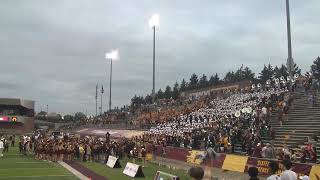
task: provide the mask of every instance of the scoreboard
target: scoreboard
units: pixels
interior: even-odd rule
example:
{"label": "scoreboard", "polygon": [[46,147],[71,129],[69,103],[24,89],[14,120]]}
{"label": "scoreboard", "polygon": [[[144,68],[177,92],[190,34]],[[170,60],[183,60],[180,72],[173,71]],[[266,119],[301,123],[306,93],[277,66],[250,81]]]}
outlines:
{"label": "scoreboard", "polygon": [[9,117],[11,116],[0,116],[0,123],[3,122],[16,122],[18,118],[15,116]]}

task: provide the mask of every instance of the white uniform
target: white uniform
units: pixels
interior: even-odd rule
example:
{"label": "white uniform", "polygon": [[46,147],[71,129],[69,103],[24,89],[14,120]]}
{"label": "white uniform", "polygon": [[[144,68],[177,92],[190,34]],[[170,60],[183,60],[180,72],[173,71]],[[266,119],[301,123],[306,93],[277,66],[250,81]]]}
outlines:
{"label": "white uniform", "polygon": [[281,180],[281,178],[277,175],[272,175],[268,177],[267,180]]}
{"label": "white uniform", "polygon": [[0,157],[4,157],[3,156],[4,142],[2,141],[0,141]]}
{"label": "white uniform", "polygon": [[297,174],[294,172],[290,170],[284,170],[286,171],[282,172],[280,178],[281,176],[281,180],[297,180]]}

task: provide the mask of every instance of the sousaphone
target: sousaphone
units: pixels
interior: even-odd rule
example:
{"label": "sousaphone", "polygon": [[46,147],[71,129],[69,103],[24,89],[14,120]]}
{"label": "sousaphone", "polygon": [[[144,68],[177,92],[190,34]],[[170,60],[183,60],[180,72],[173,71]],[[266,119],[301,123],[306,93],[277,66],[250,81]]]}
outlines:
{"label": "sousaphone", "polygon": [[239,111],[235,112],[235,117],[238,117],[236,118],[240,117],[241,113],[242,112]]}
{"label": "sousaphone", "polygon": [[268,88],[271,84],[271,80],[270,79],[266,81],[266,85]]}
{"label": "sousaphone", "polygon": [[258,90],[259,89],[261,89],[261,84],[259,82],[257,85]]}

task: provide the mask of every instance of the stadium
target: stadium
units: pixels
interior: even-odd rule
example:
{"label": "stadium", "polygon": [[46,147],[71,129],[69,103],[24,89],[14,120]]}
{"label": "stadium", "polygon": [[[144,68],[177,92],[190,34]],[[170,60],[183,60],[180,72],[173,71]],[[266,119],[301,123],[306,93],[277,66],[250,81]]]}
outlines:
{"label": "stadium", "polygon": [[[17,180],[21,179],[44,180],[128,180],[132,179],[149,180],[320,180],[320,78],[319,35],[314,30],[319,28],[317,15],[320,4],[317,0],[301,2],[285,0],[279,1],[250,2],[243,0],[228,2],[204,0],[200,3],[164,1],[133,2],[128,0],[100,2],[95,0],[88,2],[73,0],[67,1],[39,2],[31,1],[22,5],[12,1],[0,5],[0,20],[4,28],[0,29],[0,58],[3,69],[0,79],[0,124],[0,179]],[[294,22],[290,18],[291,8],[294,14]]]}
{"label": "stadium", "polygon": [[34,127],[34,105],[35,107],[34,101],[20,99],[16,99],[0,98],[0,134],[20,134],[31,133]]}

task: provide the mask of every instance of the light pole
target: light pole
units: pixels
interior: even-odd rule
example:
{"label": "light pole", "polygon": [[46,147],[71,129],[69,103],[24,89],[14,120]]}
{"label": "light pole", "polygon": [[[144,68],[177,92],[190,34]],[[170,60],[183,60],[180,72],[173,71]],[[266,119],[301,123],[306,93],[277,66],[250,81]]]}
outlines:
{"label": "light pole", "polygon": [[154,14],[150,19],[149,21],[149,25],[153,30],[153,80],[152,97],[152,101],[154,104],[155,98],[155,36],[156,28],[160,27],[159,26],[159,16],[158,14]]}
{"label": "light pole", "polygon": [[97,114],[98,110],[97,112],[98,107],[97,106],[98,106],[97,102],[98,98],[98,82],[96,85],[95,101],[96,105],[96,115],[95,118],[97,118]]}
{"label": "light pole", "polygon": [[117,49],[116,50],[112,50],[111,52],[106,53],[106,59],[109,60],[110,60],[110,80],[109,84],[110,82],[109,89],[110,87],[109,92],[109,111],[111,111],[112,99],[112,62],[119,59],[119,53]]}
{"label": "light pole", "polygon": [[289,0],[286,0],[286,10],[287,26],[287,35],[288,47],[288,51],[287,68],[288,72],[290,77],[293,78],[294,69],[293,68],[294,64],[292,56],[291,38],[291,33],[290,16],[290,11]]}

